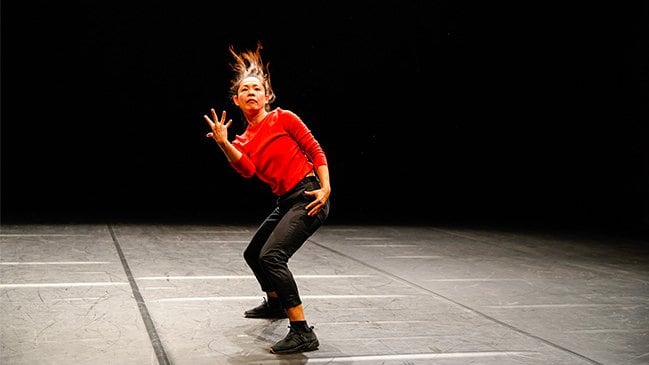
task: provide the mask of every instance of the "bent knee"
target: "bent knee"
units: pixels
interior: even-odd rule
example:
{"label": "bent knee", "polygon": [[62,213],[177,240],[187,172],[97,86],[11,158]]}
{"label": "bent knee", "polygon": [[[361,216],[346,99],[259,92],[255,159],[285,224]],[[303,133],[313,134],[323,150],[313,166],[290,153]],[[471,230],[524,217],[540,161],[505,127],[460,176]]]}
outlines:
{"label": "bent knee", "polygon": [[270,250],[272,251],[265,252],[260,255],[258,259],[260,264],[266,267],[270,266],[285,265],[288,259],[287,255],[280,250]]}

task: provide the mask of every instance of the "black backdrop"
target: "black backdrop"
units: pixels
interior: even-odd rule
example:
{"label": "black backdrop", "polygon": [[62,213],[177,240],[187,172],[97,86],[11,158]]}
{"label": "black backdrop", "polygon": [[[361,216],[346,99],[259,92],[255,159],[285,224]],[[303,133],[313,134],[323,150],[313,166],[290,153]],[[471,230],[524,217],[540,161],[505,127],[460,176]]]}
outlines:
{"label": "black backdrop", "polygon": [[235,120],[233,132],[242,131],[243,121],[227,97],[229,77],[227,46],[252,47],[261,40],[278,96],[276,105],[299,113],[328,152],[333,186],[331,222],[341,223],[500,222],[580,226],[626,230],[644,229],[649,221],[649,166],[647,118],[648,42],[647,5],[494,4],[445,1],[401,1],[388,4],[314,1],[289,6],[269,3],[122,1],[2,2],[2,222],[163,221],[206,222],[260,220],[273,202],[268,189],[256,180],[246,180],[235,174],[213,142],[203,136],[208,129],[201,116],[211,107],[228,110]]}

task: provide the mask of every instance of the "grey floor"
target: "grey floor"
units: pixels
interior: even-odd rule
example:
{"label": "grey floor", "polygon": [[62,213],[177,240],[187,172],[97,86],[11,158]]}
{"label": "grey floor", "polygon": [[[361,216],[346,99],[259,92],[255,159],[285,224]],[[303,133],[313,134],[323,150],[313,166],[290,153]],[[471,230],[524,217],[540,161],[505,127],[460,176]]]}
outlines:
{"label": "grey floor", "polygon": [[103,225],[3,225],[0,234],[0,364],[175,364],[180,365],[253,364],[649,364],[649,244],[638,240],[549,232],[425,226],[323,226],[289,262],[301,290],[308,322],[313,325],[321,344],[317,351],[291,355],[268,354],[267,348],[288,333],[287,320],[244,319],[241,312],[260,303],[263,296],[242,258],[242,251],[253,232],[254,226],[208,225],[107,224]]}

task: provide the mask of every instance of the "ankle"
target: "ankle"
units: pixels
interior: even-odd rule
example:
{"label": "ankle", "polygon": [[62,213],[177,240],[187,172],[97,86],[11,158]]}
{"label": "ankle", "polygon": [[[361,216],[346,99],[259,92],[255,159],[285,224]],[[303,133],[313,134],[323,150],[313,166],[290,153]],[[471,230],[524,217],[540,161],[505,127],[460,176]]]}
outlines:
{"label": "ankle", "polygon": [[303,321],[290,321],[290,327],[300,332],[308,332],[312,329],[310,329],[306,320],[301,320]]}

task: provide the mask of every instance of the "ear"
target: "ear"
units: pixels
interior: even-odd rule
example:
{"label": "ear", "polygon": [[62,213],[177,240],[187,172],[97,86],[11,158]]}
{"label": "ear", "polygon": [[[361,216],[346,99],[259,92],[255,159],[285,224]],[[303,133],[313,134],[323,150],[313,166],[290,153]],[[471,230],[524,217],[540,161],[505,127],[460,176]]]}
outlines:
{"label": "ear", "polygon": [[238,106],[239,106],[238,101],[238,95],[234,95],[233,97],[232,95],[232,99],[235,105]]}

